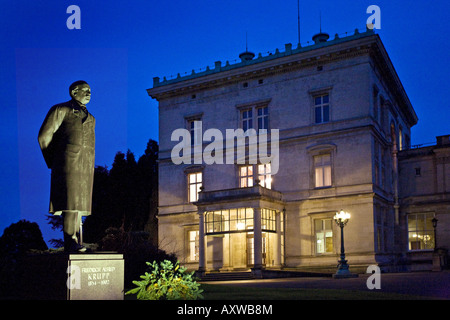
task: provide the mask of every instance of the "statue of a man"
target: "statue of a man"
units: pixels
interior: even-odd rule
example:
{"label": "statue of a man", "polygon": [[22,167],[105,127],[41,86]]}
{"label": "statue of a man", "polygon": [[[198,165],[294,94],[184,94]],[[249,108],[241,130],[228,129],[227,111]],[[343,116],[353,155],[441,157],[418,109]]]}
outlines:
{"label": "statue of a man", "polygon": [[39,131],[38,139],[46,164],[51,170],[50,213],[63,216],[64,248],[65,252],[85,252],[86,248],[79,242],[79,235],[82,216],[87,216],[91,214],[95,153],[95,118],[86,110],[86,104],[90,101],[91,95],[90,86],[84,81],[76,81],[68,87],[72,100],[53,106],[49,111]]}

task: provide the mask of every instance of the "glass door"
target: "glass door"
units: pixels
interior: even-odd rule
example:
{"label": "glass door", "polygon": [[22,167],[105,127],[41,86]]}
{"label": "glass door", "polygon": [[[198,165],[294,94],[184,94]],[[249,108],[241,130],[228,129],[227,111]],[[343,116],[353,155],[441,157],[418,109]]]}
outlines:
{"label": "glass door", "polygon": [[[253,267],[254,265],[254,236],[253,232],[248,232],[247,235],[246,247],[247,259],[247,266],[249,267]],[[266,257],[267,247],[266,234],[262,232],[262,265],[265,266],[266,264]]]}

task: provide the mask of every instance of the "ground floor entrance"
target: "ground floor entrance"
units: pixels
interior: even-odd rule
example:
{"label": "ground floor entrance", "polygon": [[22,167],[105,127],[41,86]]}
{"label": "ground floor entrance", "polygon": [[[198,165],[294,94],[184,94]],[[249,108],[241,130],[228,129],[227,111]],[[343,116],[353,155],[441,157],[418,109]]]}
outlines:
{"label": "ground floor entrance", "polygon": [[[243,232],[239,233],[226,234],[221,236],[206,236],[207,249],[206,247],[207,265],[208,269],[217,270],[241,270],[253,268],[255,264],[255,240],[253,232]],[[279,244],[276,233],[269,233],[263,232],[261,240],[261,267],[281,265],[281,261]]]}
{"label": "ground floor entrance", "polygon": [[[257,268],[272,267],[278,267],[282,265],[283,261],[283,240],[282,213],[275,210],[260,208],[238,208],[205,212],[203,215],[204,219],[200,227],[199,238],[199,265],[202,266],[202,255],[203,255],[205,269],[209,271],[222,271],[245,270]],[[202,230],[205,246],[202,254],[202,233]]]}
{"label": "ground floor entrance", "polygon": [[[246,249],[247,265],[247,266],[251,268],[254,264],[254,237],[253,233],[247,233]],[[266,267],[267,261],[267,253],[268,249],[266,233],[262,233],[262,265]]]}

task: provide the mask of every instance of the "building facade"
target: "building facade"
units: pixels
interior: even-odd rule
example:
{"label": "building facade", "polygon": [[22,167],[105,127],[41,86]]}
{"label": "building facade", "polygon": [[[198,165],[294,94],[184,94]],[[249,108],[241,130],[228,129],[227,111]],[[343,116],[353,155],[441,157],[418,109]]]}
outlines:
{"label": "building facade", "polygon": [[[437,137],[436,144],[399,151],[400,202],[401,214],[403,220],[401,225],[405,227],[401,238],[405,240],[404,247],[406,248],[408,264],[412,270],[420,270],[439,269],[436,259],[436,255],[443,255],[444,261],[440,262],[444,268],[448,261],[448,251],[450,247],[450,135]],[[439,249],[437,253],[435,248]]]}
{"label": "building facade", "polygon": [[[240,55],[241,62],[233,64],[216,61],[214,68],[169,80],[156,78],[148,94],[159,102],[159,198],[158,227],[160,247],[175,254],[188,268],[203,271],[252,270],[257,276],[263,269],[335,269],[340,249],[340,232],[332,217],[341,209],[351,213],[351,218],[345,229],[345,249],[350,265],[354,268],[375,264],[388,269],[396,268],[408,259],[406,214],[415,212],[399,177],[399,154],[409,147],[412,128],[418,119],[379,36],[370,30],[360,33],[357,29],[353,35],[329,40],[327,34],[321,33],[313,37],[314,45],[293,49],[291,44],[287,44],[284,51],[264,56],[245,52]],[[257,145],[257,158],[252,152]],[[244,143],[239,139],[244,131]],[[250,133],[256,132],[256,141]]]}

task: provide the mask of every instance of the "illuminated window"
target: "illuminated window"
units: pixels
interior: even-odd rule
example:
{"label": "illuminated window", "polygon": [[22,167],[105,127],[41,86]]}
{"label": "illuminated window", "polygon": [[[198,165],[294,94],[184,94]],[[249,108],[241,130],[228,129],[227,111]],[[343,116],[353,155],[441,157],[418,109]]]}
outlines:
{"label": "illuminated window", "polygon": [[207,212],[205,216],[205,225],[206,233],[209,234],[225,233],[234,232],[246,232],[253,231],[253,208],[238,208],[236,209],[232,209],[222,210]]}
{"label": "illuminated window", "polygon": [[199,231],[189,231],[188,235],[189,239],[189,252],[188,257],[189,255],[189,260],[193,262],[198,261],[199,247]]}
{"label": "illuminated window", "polygon": [[243,188],[246,187],[252,187],[253,185],[253,165],[247,165],[245,166],[241,166],[239,169],[239,187]]}
{"label": "illuminated window", "polygon": [[[253,208],[238,208],[234,209],[229,209],[206,212],[205,217],[205,226],[206,234],[218,234],[242,232],[247,233],[254,231],[254,213]],[[276,232],[276,210],[261,208],[261,227],[264,232]]]}
{"label": "illuminated window", "polygon": [[197,173],[192,173],[188,174],[188,196],[189,202],[194,202],[198,201],[198,194],[202,185],[202,173],[200,172],[195,172]]}
{"label": "illuminated window", "polygon": [[[239,187],[241,188],[248,187],[252,187],[254,184],[254,179],[258,179],[260,185],[266,188],[271,189],[272,185],[271,164],[270,163],[266,164],[260,164],[255,167],[252,165],[245,165],[239,167]],[[257,175],[254,174],[257,173]]]}
{"label": "illuminated window", "polygon": [[435,242],[434,235],[434,231],[432,223],[432,220],[434,216],[434,213],[420,213],[418,214],[410,214],[407,216],[408,222],[408,236],[409,250],[430,250],[434,249]]}
{"label": "illuminated window", "polygon": [[329,122],[330,120],[330,112],[329,95],[327,94],[326,94],[314,97],[314,102],[315,122],[316,124]]}
{"label": "illuminated window", "polygon": [[276,232],[276,212],[275,210],[267,209],[263,209],[265,208],[261,209],[261,224],[262,230],[267,231],[272,231]]}
{"label": "illuminated window", "polygon": [[266,164],[259,164],[258,167],[258,178],[260,182],[258,183],[262,186],[268,189],[271,189],[272,184],[271,167],[270,163]]}
{"label": "illuminated window", "polygon": [[316,252],[318,254],[329,253],[333,253],[333,240],[332,223],[332,219],[315,219],[314,222],[315,230]]}
{"label": "illuminated window", "polygon": [[317,188],[322,187],[328,187],[332,185],[331,168],[331,154],[326,154],[322,155],[314,156],[315,187]]}
{"label": "illuminated window", "polygon": [[254,223],[253,218],[253,208],[239,208],[237,209],[233,209],[229,210],[230,231],[244,231],[246,230],[253,231],[253,227]]}

